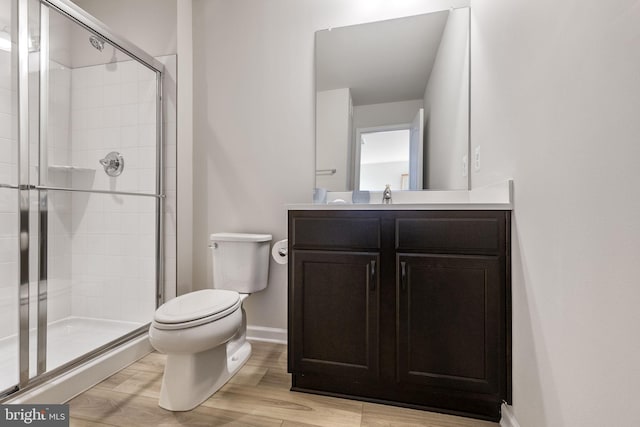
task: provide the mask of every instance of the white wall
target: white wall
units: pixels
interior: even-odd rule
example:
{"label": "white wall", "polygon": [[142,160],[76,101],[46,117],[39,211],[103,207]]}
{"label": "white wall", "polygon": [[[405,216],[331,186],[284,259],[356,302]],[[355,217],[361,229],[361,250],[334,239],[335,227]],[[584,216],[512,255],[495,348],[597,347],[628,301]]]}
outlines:
{"label": "white wall", "polygon": [[351,126],[352,102],[349,87],[331,90],[316,92],[316,167],[320,170],[335,169],[335,174],[316,174],[316,187],[328,189],[332,191],[349,191],[349,178],[352,173],[351,162]]}
{"label": "white wall", "polygon": [[176,251],[177,261],[177,293],[182,294],[191,291],[193,287],[193,171],[193,24],[192,0],[179,0],[177,4],[177,67],[180,71],[175,80],[180,90],[176,91],[177,125],[176,144],[179,140],[180,148],[176,154],[177,180],[176,184],[177,196],[176,217],[177,237]]}
{"label": "white wall", "polygon": [[468,176],[462,175],[462,157],[468,154],[469,138],[469,9],[464,8],[450,11],[434,65],[424,94],[425,122],[425,142],[426,140],[424,175],[426,183],[425,187],[434,190],[444,189],[451,190],[458,189],[463,190],[468,188]]}
{"label": "white wall", "polygon": [[[204,288],[210,277],[210,262],[207,247],[209,233],[217,231],[257,231],[271,233],[276,240],[286,237],[286,203],[311,202],[314,182],[314,31],[321,29],[410,15],[448,8],[452,2],[413,0],[391,2],[380,0],[280,0],[264,1],[240,0],[195,0],[193,4],[194,44],[194,82],[194,205],[194,288]],[[268,289],[247,299],[248,322],[253,325],[286,329],[287,295],[286,267],[272,263]]]}
{"label": "white wall", "polygon": [[513,299],[514,413],[521,427],[589,427],[612,426],[628,427],[640,425],[638,354],[640,350],[640,290],[637,265],[640,258],[640,167],[639,72],[640,8],[637,1],[623,0],[550,1],[496,0],[472,2],[472,145],[481,147],[481,172],[471,174],[474,188],[509,177],[515,178],[515,209],[513,215]]}

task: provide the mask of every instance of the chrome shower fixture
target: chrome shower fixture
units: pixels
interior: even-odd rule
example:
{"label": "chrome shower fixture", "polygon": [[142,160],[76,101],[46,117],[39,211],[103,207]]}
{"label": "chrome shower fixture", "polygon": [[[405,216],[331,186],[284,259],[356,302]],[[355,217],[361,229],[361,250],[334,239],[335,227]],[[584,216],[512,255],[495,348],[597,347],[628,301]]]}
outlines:
{"label": "chrome shower fixture", "polygon": [[122,172],[124,168],[124,158],[120,153],[116,152],[110,152],[104,158],[99,160],[99,162],[103,167],[106,174],[111,177],[115,177],[119,176]]}
{"label": "chrome shower fixture", "polygon": [[93,47],[101,52],[103,51],[105,42],[101,39],[94,35],[92,35],[88,38],[90,42]]}

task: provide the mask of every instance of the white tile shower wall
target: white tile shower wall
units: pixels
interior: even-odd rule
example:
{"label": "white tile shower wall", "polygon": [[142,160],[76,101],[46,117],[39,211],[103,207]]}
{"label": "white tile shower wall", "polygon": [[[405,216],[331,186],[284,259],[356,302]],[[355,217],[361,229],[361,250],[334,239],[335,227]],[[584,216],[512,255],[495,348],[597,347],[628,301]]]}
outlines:
{"label": "white tile shower wall", "polygon": [[14,76],[15,71],[11,64],[11,56],[10,52],[0,51],[0,183],[11,184],[17,184],[17,141],[16,137],[17,131],[17,91]]}
{"label": "white tile shower wall", "polygon": [[17,292],[18,274],[18,218],[17,214],[18,196],[16,190],[4,189],[0,189],[0,339],[16,333],[17,329],[17,318],[18,296]]}
{"label": "white tile shower wall", "polygon": [[[18,195],[16,190],[6,189],[0,189],[0,338],[17,333],[17,315],[18,297],[16,287],[18,280]],[[15,68],[12,64],[10,52],[0,51],[0,183],[7,184],[17,184],[17,141],[16,137],[17,123],[17,93],[14,78]]]}
{"label": "white tile shower wall", "polygon": [[[53,61],[49,62],[49,96],[47,132],[44,137],[39,134],[39,75],[37,54],[30,54],[29,91],[29,135],[30,179],[33,184],[39,183],[39,150],[40,142],[48,146],[48,164],[68,165],[70,157],[70,82],[71,74],[68,68]],[[70,236],[71,214],[69,195],[53,192],[48,192],[48,229],[47,316],[49,323],[71,315],[71,240]],[[39,193],[33,190],[30,194],[29,230],[30,287],[29,294],[30,307],[29,314],[31,325],[36,325],[38,312],[36,308],[38,300],[39,253]],[[49,177],[48,183],[54,186],[67,187],[71,181],[68,173],[48,167]]]}
{"label": "white tile shower wall", "polygon": [[74,193],[72,197],[72,258],[72,274],[73,280],[72,311],[75,316],[142,322],[149,321],[155,308],[155,199],[141,197],[100,194]]}
{"label": "white tile shower wall", "polygon": [[[72,224],[71,194],[62,192],[49,192],[48,201],[48,260],[47,283],[48,307],[47,314],[49,323],[72,315],[71,306],[72,284],[71,280],[72,260],[71,240]],[[50,60],[49,69],[49,85],[48,130],[45,141],[48,148],[48,166],[66,166],[71,164],[71,131],[70,127],[71,97],[71,69]],[[69,187],[71,183],[71,176],[69,170],[53,167],[48,167],[48,183],[56,187]]]}
{"label": "white tile shower wall", "polygon": [[[155,100],[156,86],[153,73],[135,62],[124,62],[72,70],[71,106],[72,140],[72,165],[96,170],[95,174],[74,172],[72,183],[74,187],[155,193]],[[150,198],[73,194],[72,199],[72,268],[73,286],[72,315],[143,322],[149,322],[155,309],[155,199]],[[165,181],[165,292],[168,298],[175,296],[176,270],[176,181],[176,119],[175,96],[176,56],[172,55],[159,58],[166,68],[164,85]],[[108,178],[97,161],[110,151],[120,151],[126,160],[123,174],[116,178]],[[87,93],[95,97],[88,100]]]}
{"label": "white tile shower wall", "polygon": [[[73,69],[71,73],[71,102],[72,162],[74,166],[95,170],[95,173],[77,173],[73,175],[72,185],[77,188],[154,193],[156,188],[155,174],[156,152],[156,74],[149,69],[134,61],[128,61]],[[117,151],[124,156],[124,170],[119,177],[110,177],[105,174],[99,161],[112,151]]]}
{"label": "white tile shower wall", "polygon": [[[71,100],[72,162],[74,166],[94,170],[95,172],[75,173],[72,178],[72,187],[155,193],[156,132],[155,125],[155,73],[134,61],[117,63],[80,68],[72,70]],[[73,285],[72,312],[77,316],[145,322],[149,320],[155,307],[155,232],[154,199],[92,194],[73,194],[72,221],[74,230],[72,240],[73,261],[72,268]],[[125,167],[119,177],[108,177],[98,161],[113,150],[123,154]]]}
{"label": "white tile shower wall", "polygon": [[168,300],[176,296],[177,266],[177,183],[177,93],[177,55],[169,55],[157,58],[165,67],[163,86],[163,112],[165,152],[164,164],[165,192],[166,196],[165,200],[164,245],[164,278],[165,300]]}
{"label": "white tile shower wall", "polygon": [[50,60],[49,71],[49,108],[47,144],[48,144],[48,161],[49,165],[69,165],[71,160],[71,130],[70,126],[71,116],[71,69]]}

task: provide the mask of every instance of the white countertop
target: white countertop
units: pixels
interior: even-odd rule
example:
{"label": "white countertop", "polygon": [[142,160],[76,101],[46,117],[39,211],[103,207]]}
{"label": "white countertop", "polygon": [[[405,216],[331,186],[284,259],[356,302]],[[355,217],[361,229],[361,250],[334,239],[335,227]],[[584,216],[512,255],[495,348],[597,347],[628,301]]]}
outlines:
{"label": "white countertop", "polygon": [[[370,192],[370,199],[378,203],[358,204],[351,203],[351,192],[329,192],[327,198],[328,204],[314,204],[310,203],[298,204],[290,204],[285,207],[289,210],[513,210],[513,180],[507,181],[493,185],[467,191],[405,191],[393,193],[393,204],[382,204],[382,192]],[[347,203],[335,203],[338,198],[349,202]]]}
{"label": "white countertop", "polygon": [[493,203],[423,203],[407,204],[403,203],[387,204],[353,204],[291,204],[287,205],[287,210],[512,210],[511,204]]}

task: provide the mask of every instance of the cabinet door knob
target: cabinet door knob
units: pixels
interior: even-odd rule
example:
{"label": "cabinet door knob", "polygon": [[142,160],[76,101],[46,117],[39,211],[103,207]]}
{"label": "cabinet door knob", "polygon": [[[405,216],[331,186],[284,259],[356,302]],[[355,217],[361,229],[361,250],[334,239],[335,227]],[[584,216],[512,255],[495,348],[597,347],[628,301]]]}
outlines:
{"label": "cabinet door knob", "polygon": [[375,291],[376,287],[376,261],[371,259],[370,264],[370,278],[369,276],[370,282],[370,289],[371,291]]}
{"label": "cabinet door knob", "polygon": [[404,262],[399,263],[401,264],[401,287],[402,291],[406,291],[407,285],[407,277],[406,262],[402,261]]}

